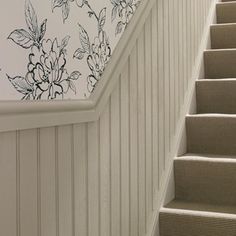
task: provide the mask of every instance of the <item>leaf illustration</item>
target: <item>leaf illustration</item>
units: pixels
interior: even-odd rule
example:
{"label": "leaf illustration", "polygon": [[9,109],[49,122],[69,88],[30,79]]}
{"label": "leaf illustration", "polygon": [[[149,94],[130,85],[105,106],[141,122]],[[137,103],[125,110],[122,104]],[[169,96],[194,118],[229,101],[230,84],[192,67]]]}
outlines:
{"label": "leaf illustration", "polygon": [[31,4],[30,0],[28,0],[26,1],[25,10],[25,16],[27,25],[30,31],[35,38],[39,33],[37,18],[37,16],[34,9],[32,4]]}
{"label": "leaf illustration", "polygon": [[57,8],[55,7],[60,7],[64,4],[64,0],[53,0],[52,5],[52,9]]}
{"label": "leaf illustration", "polygon": [[112,17],[111,15],[112,23],[114,21],[117,15],[118,10],[118,6],[116,5],[115,5],[112,10]]}
{"label": "leaf illustration", "polygon": [[23,29],[19,29],[14,31],[9,35],[8,39],[10,39],[14,41],[15,43],[24,48],[27,49],[31,48],[34,44],[34,40],[30,34],[26,31]]}
{"label": "leaf illustration", "polygon": [[78,80],[81,75],[82,74],[78,71],[73,71],[75,72],[72,72],[69,78],[72,80]]}
{"label": "leaf illustration", "polygon": [[123,24],[122,21],[119,21],[116,28],[115,33],[116,35],[122,32],[123,28]]}
{"label": "leaf illustration", "polygon": [[60,50],[62,50],[67,46],[69,42],[70,36],[66,36],[62,41],[61,43]]}
{"label": "leaf illustration", "polygon": [[76,50],[73,56],[73,58],[78,58],[76,59],[82,60],[84,57],[85,51],[82,49],[80,48]]}
{"label": "leaf illustration", "polygon": [[40,32],[39,43],[44,37],[46,32],[46,28],[47,20],[46,18],[41,25],[40,28]]}
{"label": "leaf illustration", "polygon": [[103,28],[104,24],[105,26],[106,18],[106,8],[104,8],[100,11],[99,16],[99,24],[100,28]]}
{"label": "leaf illustration", "polygon": [[73,81],[69,81],[69,87],[76,95],[76,87]]}
{"label": "leaf illustration", "polygon": [[11,83],[17,91],[25,95],[29,94],[33,92],[33,88],[28,84],[24,77],[18,76],[14,78],[12,78],[8,76],[8,78]]}
{"label": "leaf illustration", "polygon": [[83,27],[79,24],[79,29],[80,41],[83,48],[85,52],[89,53],[90,51],[90,43],[88,34]]}
{"label": "leaf illustration", "polygon": [[69,3],[64,3],[64,6],[63,4],[62,9],[63,20],[64,24],[67,19],[69,15],[70,11],[70,7]]}

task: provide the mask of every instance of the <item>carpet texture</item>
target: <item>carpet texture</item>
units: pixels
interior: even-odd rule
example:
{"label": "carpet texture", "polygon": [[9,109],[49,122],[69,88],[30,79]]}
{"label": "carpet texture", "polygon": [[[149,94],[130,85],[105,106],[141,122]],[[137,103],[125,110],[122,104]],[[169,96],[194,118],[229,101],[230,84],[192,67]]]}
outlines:
{"label": "carpet texture", "polygon": [[175,183],[175,199],[161,209],[159,218],[160,232],[160,236],[236,236],[236,1],[230,1],[224,0],[216,5],[217,23],[211,26],[211,33],[212,49],[204,51],[205,75],[205,79],[198,80],[196,83],[197,114],[189,115],[186,118],[187,150],[187,154],[181,157],[176,157],[174,161]]}

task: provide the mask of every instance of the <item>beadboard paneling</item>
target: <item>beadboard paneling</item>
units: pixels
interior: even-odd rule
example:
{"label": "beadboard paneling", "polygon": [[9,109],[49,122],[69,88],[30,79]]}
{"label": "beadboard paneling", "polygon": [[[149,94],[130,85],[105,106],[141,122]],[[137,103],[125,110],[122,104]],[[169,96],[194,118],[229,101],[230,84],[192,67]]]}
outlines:
{"label": "beadboard paneling", "polygon": [[126,63],[120,75],[115,75],[118,81],[106,107],[98,121],[64,126],[11,132],[0,134],[0,234],[7,236],[58,236],[62,235],[73,236],[144,236],[150,228],[153,218],[153,213],[160,201],[160,187],[164,181],[163,177],[167,171],[176,132],[177,127],[187,91],[192,78],[192,74],[210,7],[214,0],[158,0],[149,15]]}

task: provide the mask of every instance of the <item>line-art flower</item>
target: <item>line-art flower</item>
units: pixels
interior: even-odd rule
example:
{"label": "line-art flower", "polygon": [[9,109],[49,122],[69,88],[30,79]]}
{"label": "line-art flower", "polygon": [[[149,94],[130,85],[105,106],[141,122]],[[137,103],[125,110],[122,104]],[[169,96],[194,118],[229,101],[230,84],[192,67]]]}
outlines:
{"label": "line-art flower", "polygon": [[118,15],[119,21],[117,24],[115,32],[116,35],[120,34],[127,26],[130,20],[131,19],[140,3],[140,0],[111,0],[112,6],[113,4],[112,15],[111,17],[113,22],[117,17]]}
{"label": "line-art flower", "polygon": [[29,32],[23,29],[13,31],[8,38],[15,42],[18,45],[25,49],[30,49],[29,58],[29,62],[27,67],[28,71],[25,77],[19,76],[13,77],[7,76],[9,80],[16,90],[23,95],[22,100],[26,100],[33,99],[31,100],[50,99],[62,98],[70,89],[76,94],[76,87],[73,81],[77,80],[81,75],[79,71],[74,71],[69,75],[66,69],[66,50],[70,37],[66,36],[59,45],[58,39],[44,39],[46,31],[46,26],[47,20],[44,20],[40,27],[38,24],[37,16],[33,7],[29,0],[27,1],[25,7],[26,7],[25,14],[27,24]]}
{"label": "line-art flower", "polygon": [[62,8],[62,12],[63,22],[66,23],[64,22],[68,19],[70,11],[70,4],[71,2],[75,2],[77,6],[82,7],[83,7],[83,6],[86,1],[87,0],[53,0],[52,3],[52,10],[54,10],[56,8]]}
{"label": "line-art flower", "polygon": [[88,13],[90,17],[94,16],[98,24],[98,35],[94,39],[93,43],[90,42],[89,36],[87,32],[83,27],[83,26],[79,24],[79,32],[80,42],[82,47],[77,49],[74,54],[74,58],[81,60],[87,55],[87,64],[91,72],[91,73],[87,78],[87,82],[88,92],[92,93],[98,81],[101,77],[109,60],[111,56],[111,49],[107,35],[103,28],[105,24],[106,20],[106,8],[103,8],[97,15],[91,7],[87,1],[83,2],[89,9]]}

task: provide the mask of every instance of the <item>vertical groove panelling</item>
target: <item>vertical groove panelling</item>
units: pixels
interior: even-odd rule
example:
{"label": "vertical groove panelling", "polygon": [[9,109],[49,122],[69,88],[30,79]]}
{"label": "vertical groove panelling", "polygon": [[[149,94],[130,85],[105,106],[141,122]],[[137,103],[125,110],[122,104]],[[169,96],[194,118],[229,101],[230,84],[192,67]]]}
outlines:
{"label": "vertical groove panelling", "polygon": [[157,20],[158,24],[158,33],[159,37],[157,38],[158,40],[158,75],[157,74],[158,82],[158,88],[159,86],[158,95],[158,108],[159,106],[158,113],[159,111],[158,117],[159,115],[158,131],[159,139],[158,137],[159,143],[159,148],[158,152],[159,156],[158,163],[159,161],[159,169],[158,188],[160,185],[160,180],[162,176],[163,171],[165,167],[165,101],[164,97],[165,95],[165,91],[164,87],[165,85],[164,78],[165,80],[164,67],[164,36],[165,38],[164,31],[164,0],[159,0],[159,4],[157,4],[157,8],[158,16]]}
{"label": "vertical groove panelling", "polygon": [[128,236],[129,236],[130,218],[129,213],[130,215],[129,203],[130,205],[129,199],[130,189],[129,182],[130,165],[129,157],[130,159],[129,132],[129,77],[129,62],[127,62],[126,66],[125,66],[121,75],[121,82],[120,95],[122,99],[121,100],[121,115],[120,113],[121,121],[121,176],[121,235]]}
{"label": "vertical groove panelling", "polygon": [[[20,212],[20,132],[18,131],[16,131],[16,222],[17,232],[17,236],[20,236],[21,234],[21,229]],[[8,155],[8,150],[7,149],[6,154],[4,155]]]}
{"label": "vertical groove panelling", "polygon": [[17,204],[16,200],[17,194],[17,174],[16,167],[17,169],[16,150],[16,132],[12,132],[8,133],[1,133],[0,136],[0,187],[1,191],[0,198],[0,232],[4,232],[4,236],[17,236]]}
{"label": "vertical groove panelling", "polygon": [[171,0],[166,0],[168,1],[163,1],[164,9],[164,17],[163,15],[164,23],[164,32],[163,30],[164,38],[164,87],[164,96],[163,98],[165,102],[164,105],[164,124],[165,122],[164,128],[165,126],[164,132],[165,150],[164,168],[165,168],[166,160],[166,156],[167,156],[169,152],[169,148],[170,128],[170,115],[169,117],[170,111],[170,76],[169,71],[170,63],[169,65],[170,60],[169,55],[169,43],[170,39],[169,34],[169,1]]}
{"label": "vertical groove panelling", "polygon": [[38,229],[37,227],[38,236],[41,236],[42,234],[42,225],[41,220],[42,222],[41,215],[41,190],[42,192],[41,185],[41,168],[40,151],[40,130],[38,127],[37,132],[37,151],[36,149],[37,155],[37,218],[38,220],[37,225]]}
{"label": "vertical groove panelling", "polygon": [[119,81],[111,94],[109,101],[98,121],[94,122],[5,133],[0,133],[0,235],[9,236],[140,236],[145,236],[153,220],[153,214],[160,202],[160,191],[169,163],[173,146],[174,137],[190,82],[196,58],[199,52],[199,47],[209,11],[214,0],[157,0],[150,12],[145,22],[126,63],[121,74],[114,75]]}
{"label": "vertical groove panelling", "polygon": [[189,0],[183,0],[183,41],[185,42],[184,45],[183,49],[184,59],[183,64],[184,68],[183,81],[183,99],[185,99],[185,93],[187,85],[188,67],[188,47],[188,22],[190,21],[184,20],[188,18],[187,9],[187,2],[189,2]]}
{"label": "vertical groove panelling", "polygon": [[156,209],[154,203],[156,202],[154,198],[155,194],[155,193],[158,189],[159,167],[159,158],[158,151],[159,147],[158,140],[158,120],[159,122],[158,113],[159,115],[158,106],[158,93],[159,89],[158,82],[158,62],[157,64],[158,58],[158,44],[156,38],[157,40],[157,7],[156,3],[153,9],[152,8],[151,29],[151,38],[152,58],[151,63],[152,61],[151,67],[152,72],[151,76],[152,82],[152,89],[151,87],[152,95],[152,168],[152,193],[153,201],[152,206],[153,204],[153,210]]}
{"label": "vertical groove panelling", "polygon": [[100,225],[100,235],[103,236],[110,236],[110,103],[106,108],[101,116],[100,121],[100,167],[99,165],[100,171]]}
{"label": "vertical groove panelling", "polygon": [[138,42],[138,102],[139,106],[138,113],[138,144],[139,150],[138,148],[139,158],[139,173],[138,171],[139,179],[139,236],[143,235],[145,234],[146,226],[146,205],[145,184],[146,180],[145,169],[145,90],[144,92],[145,86],[144,53],[144,32],[142,32],[139,37]]}
{"label": "vertical groove panelling", "polygon": [[111,111],[110,109],[111,115],[111,236],[120,236],[121,234],[121,215],[120,206],[121,198],[120,200],[121,190],[121,183],[120,178],[121,180],[120,172],[121,174],[120,167],[121,169],[120,146],[120,141],[121,137],[120,132],[120,99],[121,101],[120,94],[120,83],[118,83],[118,85],[114,91],[111,96]]}
{"label": "vertical groove panelling", "polygon": [[32,129],[34,130],[21,131],[19,139],[20,139],[19,149],[20,159],[20,224],[21,222],[20,229],[20,236],[27,236],[38,235],[38,215],[37,208],[38,204],[37,179],[37,129]]}
{"label": "vertical groove panelling", "polygon": [[191,11],[190,6],[191,0],[185,0],[186,2],[186,18],[184,19],[189,19],[185,21],[187,25],[186,32],[187,36],[186,41],[187,48],[186,49],[187,54],[186,57],[187,73],[185,79],[185,93],[188,86],[188,79],[190,76],[190,72],[191,50]]}
{"label": "vertical groove panelling", "polygon": [[87,149],[88,155],[88,235],[91,236],[99,236],[100,234],[99,217],[99,201],[100,203],[99,184],[100,181],[99,176],[99,160],[100,156],[99,153],[100,133],[99,126],[99,122],[93,122],[88,124],[88,151]]}
{"label": "vertical groove panelling", "polygon": [[[170,152],[172,144],[172,138],[174,133],[175,113],[175,84],[176,82],[174,77],[175,75],[174,59],[175,55],[174,50],[175,50],[174,46],[174,42],[176,39],[174,33],[174,11],[173,7],[174,0],[168,0],[169,4],[168,9],[169,23],[168,27],[169,31],[169,63],[168,61],[169,69],[169,96],[170,102],[169,113],[166,115],[169,116],[170,122],[170,129],[168,141],[169,143],[168,148],[169,146],[169,152]],[[169,156],[170,155],[166,156],[169,157]]]}
{"label": "vertical groove panelling", "polygon": [[71,197],[72,191],[72,187],[71,174],[72,170],[71,165],[72,152],[71,147],[71,126],[63,126],[58,128],[58,172],[59,180],[58,178],[59,208],[59,235],[65,235],[72,236],[72,196]]}
{"label": "vertical groove panelling", "polygon": [[175,87],[174,86],[175,94],[174,100],[175,102],[175,113],[174,128],[174,132],[175,134],[178,119],[179,107],[179,64],[178,64],[180,52],[179,54],[179,30],[180,32],[179,25],[179,17],[178,17],[181,12],[177,11],[179,5],[181,5],[181,0],[178,1],[173,1],[173,6],[174,30],[174,65],[175,71],[174,75]]}
{"label": "vertical groove panelling", "polygon": [[132,166],[130,168],[130,236],[138,236],[138,134],[137,130],[138,122],[137,117],[138,107],[137,76],[138,76],[137,71],[137,49],[136,44],[130,56],[130,77],[129,79],[130,109],[129,113],[130,117],[130,162]]}
{"label": "vertical groove panelling", "polygon": [[87,125],[85,124],[74,125],[74,176],[75,182],[74,191],[75,197],[74,195],[75,203],[75,236],[79,235],[88,236],[88,227],[87,229],[88,224],[87,220],[88,214],[87,210],[88,202],[87,189],[88,185],[87,178],[88,168],[87,145]]}
{"label": "vertical groove panelling", "polygon": [[41,187],[40,185],[41,193],[41,236],[56,236],[56,218],[55,199],[56,195],[55,188],[55,180],[56,176],[55,163],[55,128],[46,128],[40,130],[39,147],[38,147],[40,155],[40,165]]}
{"label": "vertical groove panelling", "polygon": [[184,45],[183,41],[184,37],[183,13],[184,15],[183,2],[185,0],[180,0],[178,4],[177,3],[178,9],[178,15],[177,13],[178,19],[178,24],[178,47],[179,48],[178,55],[178,61],[179,79],[178,89],[179,95],[179,112],[181,107],[181,106],[183,103],[183,95],[184,82],[183,84],[184,78],[184,54],[185,56],[184,49]]}
{"label": "vertical groove panelling", "polygon": [[152,79],[151,75],[152,71],[152,64],[151,59],[152,54],[151,41],[151,13],[145,23],[145,98],[145,120],[146,124],[145,125],[145,129],[146,133],[145,134],[146,138],[145,140],[146,144],[145,145],[146,173],[146,214],[147,218],[146,221],[146,225],[149,225],[149,220],[150,222],[148,211],[149,213],[152,209],[152,129],[152,120],[153,116],[152,111]]}

